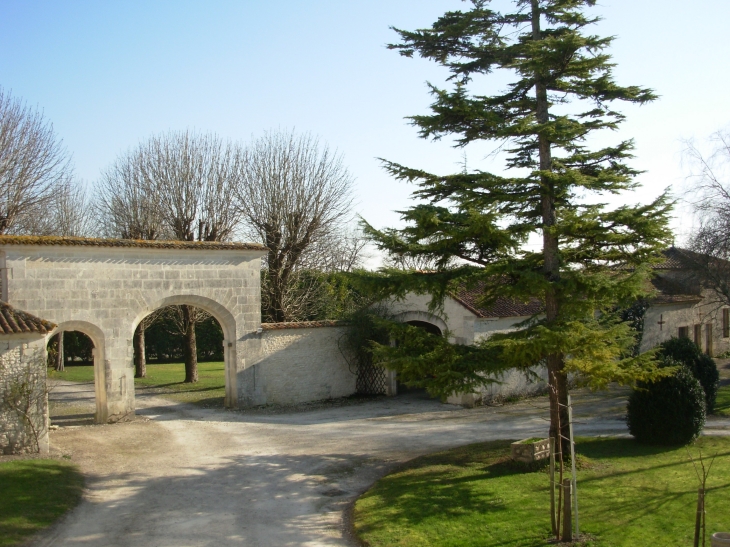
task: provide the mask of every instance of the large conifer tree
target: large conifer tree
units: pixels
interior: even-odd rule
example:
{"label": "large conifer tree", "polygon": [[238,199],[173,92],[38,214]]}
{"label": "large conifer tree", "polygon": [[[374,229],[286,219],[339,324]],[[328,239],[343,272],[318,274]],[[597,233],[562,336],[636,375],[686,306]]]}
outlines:
{"label": "large conifer tree", "polygon": [[[569,373],[595,388],[613,381],[629,383],[661,376],[651,355],[632,356],[633,335],[630,326],[615,319],[615,309],[646,293],[650,262],[670,240],[667,222],[671,204],[665,194],[649,205],[629,205],[611,208],[600,202],[601,196],[635,189],[637,172],[627,165],[633,147],[630,140],[605,148],[589,147],[591,133],[615,129],[624,118],[612,105],[618,101],[643,104],[656,99],[651,90],[614,83],[609,55],[604,52],[613,39],[593,36],[586,29],[598,20],[586,14],[596,0],[515,0],[513,13],[492,12],[489,0],[470,0],[470,10],[445,13],[431,28],[411,32],[395,29],[402,41],[389,47],[408,57],[417,55],[436,62],[450,70],[453,89],[430,88],[434,98],[430,114],[410,117],[423,138],[454,137],[458,147],[484,140],[506,145],[508,177],[477,170],[442,176],[386,161],[385,168],[397,179],[416,183],[414,197],[421,202],[401,214],[407,225],[403,230],[366,228],[380,248],[396,255],[431,259],[437,266],[434,272],[398,272],[391,269],[369,279],[385,295],[403,295],[408,291],[431,292],[436,305],[459,284],[483,288],[484,305],[500,296],[526,301],[536,296],[542,300],[545,312],[510,334],[494,336],[477,347],[449,346],[445,341],[425,341],[412,331],[394,348],[380,347],[375,353],[406,380],[427,387],[431,393],[441,395],[473,388],[484,380],[484,373],[546,364],[549,373],[552,437],[567,426],[567,380]],[[496,70],[510,71],[515,78],[504,93],[485,97],[468,90]],[[524,246],[530,236],[542,237],[542,250],[534,253]]]}

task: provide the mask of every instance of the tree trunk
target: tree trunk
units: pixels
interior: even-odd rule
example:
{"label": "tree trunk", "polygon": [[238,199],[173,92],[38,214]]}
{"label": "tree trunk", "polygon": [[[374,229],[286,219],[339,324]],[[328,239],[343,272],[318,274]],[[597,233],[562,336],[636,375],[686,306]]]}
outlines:
{"label": "tree trunk", "polygon": [[145,343],[145,323],[143,319],[139,324],[134,334],[133,340],[135,373],[135,378],[146,378],[146,366]]}
{"label": "tree trunk", "polygon": [[[546,294],[545,308],[548,327],[559,319],[560,300],[554,289],[554,285],[560,278],[560,270],[558,246],[558,239],[553,230],[556,222],[554,186],[547,177],[541,176],[542,195],[541,200],[541,209],[543,225],[543,273],[546,279],[551,285]],[[560,354],[552,354],[547,357],[547,365],[549,377],[550,403],[550,437],[558,438],[563,455],[569,453],[568,417],[567,404],[567,377],[563,370],[564,356]],[[535,75],[536,109],[536,121],[541,125],[549,122],[549,106],[547,88],[539,72]],[[544,172],[552,170],[551,143],[542,129],[538,136],[538,143],[540,170]],[[541,39],[539,1],[532,0],[532,24],[533,38],[536,42]]]}
{"label": "tree trunk", "polygon": [[57,334],[57,351],[55,365],[55,370],[62,373],[65,369],[64,348],[64,335],[63,330]]}
{"label": "tree trunk", "polygon": [[185,383],[193,383],[198,381],[197,360],[197,350],[195,328],[195,323],[192,317],[192,313],[191,306],[183,305],[181,307],[183,315],[184,334],[183,347],[183,352],[185,364]]}

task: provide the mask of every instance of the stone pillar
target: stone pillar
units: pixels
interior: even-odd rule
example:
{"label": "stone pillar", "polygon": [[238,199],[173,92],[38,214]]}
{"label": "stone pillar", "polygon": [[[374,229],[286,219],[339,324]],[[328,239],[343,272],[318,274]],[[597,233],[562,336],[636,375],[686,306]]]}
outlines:
{"label": "stone pillar", "polygon": [[386,383],[385,392],[385,396],[393,396],[397,395],[397,374],[395,370],[386,369],[385,373],[386,377],[385,385]]}

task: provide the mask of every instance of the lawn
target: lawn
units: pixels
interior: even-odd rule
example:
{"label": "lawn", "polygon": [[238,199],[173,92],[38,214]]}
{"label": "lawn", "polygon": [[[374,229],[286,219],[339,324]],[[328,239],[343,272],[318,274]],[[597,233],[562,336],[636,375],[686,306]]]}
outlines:
{"label": "lawn", "polygon": [[716,401],[715,408],[715,414],[725,416],[730,416],[730,384],[723,386],[719,388]]}
{"label": "lawn", "polygon": [[[186,402],[208,407],[222,407],[225,393],[225,367],[223,362],[207,362],[198,364],[198,371],[199,381],[195,383],[184,383],[185,372],[183,363],[159,364],[147,364],[147,377],[135,379],[135,388],[139,390],[147,390],[166,398],[182,402]],[[53,379],[61,379],[79,382],[94,382],[93,366],[67,366],[64,372],[58,372],[49,368],[49,377]]]}
{"label": "lawn", "polygon": [[18,460],[0,463],[0,546],[5,547],[21,544],[25,538],[50,525],[64,513],[78,504],[81,498],[83,483],[83,478],[76,467],[66,462],[55,460]]}
{"label": "lawn", "polygon": [[[472,445],[416,459],[397,472],[382,479],[355,503],[354,524],[357,535],[372,547],[399,546],[487,547],[491,546],[530,547],[545,546],[550,532],[548,479],[546,471],[527,472],[509,459],[509,441]],[[578,486],[581,530],[595,536],[586,546],[607,547],[656,545],[669,546],[691,546],[694,527],[697,481],[685,448],[643,446],[630,439],[580,439],[578,446],[579,458]],[[712,531],[730,531],[730,438],[704,437],[691,449],[695,455],[700,446],[705,454],[718,453],[708,484],[706,500],[708,541]]]}

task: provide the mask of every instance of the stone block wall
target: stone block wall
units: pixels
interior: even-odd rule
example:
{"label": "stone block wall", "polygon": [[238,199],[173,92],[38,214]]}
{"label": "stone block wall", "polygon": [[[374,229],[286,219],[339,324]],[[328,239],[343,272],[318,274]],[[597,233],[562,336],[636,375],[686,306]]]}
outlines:
{"label": "stone block wall", "polygon": [[73,245],[8,244],[0,247],[0,259],[4,260],[9,304],[57,324],[59,330],[75,330],[88,334],[95,346],[97,422],[102,423],[134,412],[133,334],[138,323],[149,313],[161,307],[182,304],[197,306],[212,314],[221,325],[225,336],[224,357],[226,364],[226,406],[238,407],[237,372],[248,366],[245,358],[255,350],[247,345],[260,325],[260,250],[213,249],[192,245],[188,248],[113,247]]}
{"label": "stone block wall", "polygon": [[510,370],[499,376],[495,376],[499,383],[488,384],[478,389],[473,393],[459,393],[448,398],[447,402],[470,407],[493,403],[501,402],[514,397],[522,397],[546,393],[548,376],[546,367],[540,367],[534,371],[538,378],[528,378],[523,372],[516,370]]}
{"label": "stone block wall", "polygon": [[46,359],[45,338],[14,335],[0,335],[0,454],[16,454],[30,452],[48,453],[48,404],[46,374]]}
{"label": "stone block wall", "polygon": [[244,371],[245,375],[238,383],[242,388],[242,397],[247,405],[279,404],[286,405],[348,396],[356,392],[356,373],[350,371],[349,365],[339,350],[338,341],[342,334],[342,327],[330,326],[314,326],[310,323],[284,324],[289,326],[266,325],[259,335],[260,351],[258,355]]}

